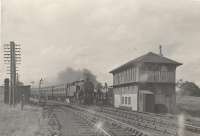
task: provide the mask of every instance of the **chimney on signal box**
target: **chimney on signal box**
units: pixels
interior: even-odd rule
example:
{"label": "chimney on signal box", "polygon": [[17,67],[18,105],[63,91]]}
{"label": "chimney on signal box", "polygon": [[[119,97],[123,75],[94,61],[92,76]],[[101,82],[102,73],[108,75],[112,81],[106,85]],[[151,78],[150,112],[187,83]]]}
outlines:
{"label": "chimney on signal box", "polygon": [[162,45],[159,46],[159,50],[160,52],[159,51],[160,56],[163,56],[162,49]]}

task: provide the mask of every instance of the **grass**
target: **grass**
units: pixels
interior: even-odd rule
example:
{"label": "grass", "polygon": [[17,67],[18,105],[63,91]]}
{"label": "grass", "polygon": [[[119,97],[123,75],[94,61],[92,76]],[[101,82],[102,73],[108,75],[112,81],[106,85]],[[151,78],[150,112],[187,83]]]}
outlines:
{"label": "grass", "polygon": [[177,107],[177,113],[185,113],[193,117],[200,117],[200,97],[186,96],[177,96],[176,101],[177,105],[176,103]]}
{"label": "grass", "polygon": [[9,107],[11,106],[7,105],[0,103],[0,136],[45,136],[45,132],[40,128],[45,125],[45,123],[42,117],[42,109],[37,107],[25,106],[24,111],[21,111],[20,106],[19,104],[16,108],[12,107]]}

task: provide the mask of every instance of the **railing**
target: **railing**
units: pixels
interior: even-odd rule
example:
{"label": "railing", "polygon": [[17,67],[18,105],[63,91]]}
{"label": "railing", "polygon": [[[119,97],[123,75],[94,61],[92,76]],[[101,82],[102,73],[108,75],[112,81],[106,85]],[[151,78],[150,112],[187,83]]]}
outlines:
{"label": "railing", "polygon": [[163,72],[159,71],[141,71],[140,74],[139,80],[142,82],[165,82],[174,83],[175,81],[175,73],[173,72],[161,71]]}

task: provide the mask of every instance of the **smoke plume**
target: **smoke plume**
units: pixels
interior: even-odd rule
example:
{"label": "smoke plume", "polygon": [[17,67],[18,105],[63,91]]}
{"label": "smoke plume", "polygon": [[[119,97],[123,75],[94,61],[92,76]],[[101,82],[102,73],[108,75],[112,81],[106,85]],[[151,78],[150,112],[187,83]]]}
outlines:
{"label": "smoke plume", "polygon": [[87,78],[96,85],[99,83],[96,78],[96,75],[94,74],[89,70],[88,69],[76,70],[72,68],[69,67],[64,70],[58,73],[57,77],[57,81],[60,83],[68,83],[73,82],[79,80],[86,80]]}

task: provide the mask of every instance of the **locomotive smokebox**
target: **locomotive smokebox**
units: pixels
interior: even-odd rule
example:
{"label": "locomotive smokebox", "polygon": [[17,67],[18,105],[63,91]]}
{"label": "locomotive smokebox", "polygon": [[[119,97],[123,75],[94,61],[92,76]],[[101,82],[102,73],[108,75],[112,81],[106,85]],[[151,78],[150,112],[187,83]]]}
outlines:
{"label": "locomotive smokebox", "polygon": [[87,79],[85,80],[83,85],[84,93],[84,97],[85,95],[84,100],[84,104],[90,105],[93,104],[94,90],[94,85],[90,80],[89,78],[85,78]]}

